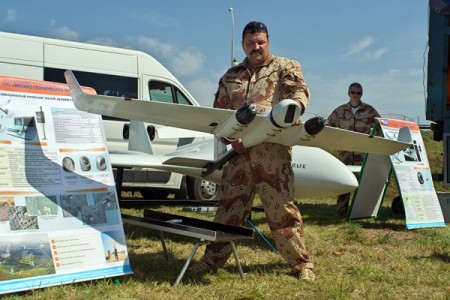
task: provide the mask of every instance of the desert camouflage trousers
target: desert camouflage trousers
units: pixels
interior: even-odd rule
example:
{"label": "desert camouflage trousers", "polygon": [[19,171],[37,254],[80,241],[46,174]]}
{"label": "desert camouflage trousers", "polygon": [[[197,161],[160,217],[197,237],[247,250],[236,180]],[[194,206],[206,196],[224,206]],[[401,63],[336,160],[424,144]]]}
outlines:
{"label": "desert camouflage trousers", "polygon": [[338,196],[337,201],[337,214],[340,216],[347,216],[348,212],[349,204],[349,202],[351,194],[349,193],[345,193],[347,194],[342,194]]}
{"label": "desert camouflage trousers", "polygon": [[[341,151],[339,154],[339,158],[344,164],[349,165],[362,165],[362,164],[364,160],[365,154],[362,153],[350,152]],[[345,194],[339,195],[337,199],[337,214],[340,216],[346,216],[348,215],[348,211],[351,195],[351,193],[347,193]]]}
{"label": "desert camouflage trousers", "polygon": [[[277,144],[264,143],[249,149],[247,153],[240,155],[229,162],[224,169],[222,185],[223,189],[223,198],[219,201],[218,208],[214,221],[220,223],[243,227],[247,225],[247,221],[250,215],[255,194],[259,194],[269,227],[276,246],[282,256],[295,271],[305,268],[314,268],[305,246],[304,237],[304,228],[301,215],[294,201],[294,178],[291,163],[291,152],[288,147]],[[201,260],[216,267],[223,266],[233,251],[229,243],[216,242],[208,244]]]}

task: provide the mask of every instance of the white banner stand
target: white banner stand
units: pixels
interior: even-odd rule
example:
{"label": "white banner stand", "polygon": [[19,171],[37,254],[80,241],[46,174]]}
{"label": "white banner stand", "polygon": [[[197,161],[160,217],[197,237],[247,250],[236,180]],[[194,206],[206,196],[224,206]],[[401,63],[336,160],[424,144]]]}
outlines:
{"label": "white banner stand", "polygon": [[371,154],[366,156],[366,159],[360,175],[360,182],[357,190],[354,194],[351,208],[349,218],[354,219],[373,217],[377,216],[380,207],[386,190],[389,177],[392,167],[389,157],[384,155],[375,155]]}

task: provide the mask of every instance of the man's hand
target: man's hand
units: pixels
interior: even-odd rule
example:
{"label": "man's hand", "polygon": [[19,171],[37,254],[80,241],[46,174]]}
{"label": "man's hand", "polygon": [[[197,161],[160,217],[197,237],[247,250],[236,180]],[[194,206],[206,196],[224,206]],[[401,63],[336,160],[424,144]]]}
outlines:
{"label": "man's hand", "polygon": [[219,139],[223,144],[228,145],[231,143],[230,140],[227,139],[223,137],[220,137]]}
{"label": "man's hand", "polygon": [[298,126],[302,124],[303,123],[301,119],[299,117],[296,122],[295,122],[293,126]]}
{"label": "man's hand", "polygon": [[242,139],[238,139],[231,141],[231,145],[234,151],[236,151],[238,153],[243,153],[247,152],[247,148],[245,148],[242,142]]}

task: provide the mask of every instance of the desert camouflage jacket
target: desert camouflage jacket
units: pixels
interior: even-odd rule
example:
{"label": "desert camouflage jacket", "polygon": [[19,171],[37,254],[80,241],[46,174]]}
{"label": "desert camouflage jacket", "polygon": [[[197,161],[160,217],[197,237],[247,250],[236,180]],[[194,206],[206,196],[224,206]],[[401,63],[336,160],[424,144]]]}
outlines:
{"label": "desert camouflage jacket", "polygon": [[248,67],[248,60],[246,59],[240,64],[229,69],[220,80],[213,106],[217,108],[233,109],[237,109],[246,104],[256,103],[258,114],[269,110],[276,104],[284,99],[292,99],[298,101],[301,105],[303,113],[309,102],[309,91],[304,81],[302,70],[300,65],[297,61],[281,57],[270,56],[267,64],[260,67],[253,72]]}
{"label": "desert camouflage jacket", "polygon": [[[375,118],[380,116],[376,110],[370,105],[362,102],[353,116],[350,103],[349,102],[336,108],[327,119],[327,125],[357,132],[369,134],[371,130],[377,122]],[[339,151],[339,158],[343,163],[351,165],[359,165],[363,163],[364,154],[355,152]]]}

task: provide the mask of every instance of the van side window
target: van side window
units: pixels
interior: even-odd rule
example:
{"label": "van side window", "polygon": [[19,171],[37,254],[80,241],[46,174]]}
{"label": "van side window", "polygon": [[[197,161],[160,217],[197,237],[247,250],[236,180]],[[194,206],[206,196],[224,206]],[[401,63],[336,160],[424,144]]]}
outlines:
{"label": "van side window", "polygon": [[176,103],[188,105],[193,105],[184,94],[177,88],[172,85],[165,82],[157,81],[153,81],[149,81],[149,86],[150,100],[159,102],[172,103]]}
{"label": "van side window", "polygon": [[[73,72],[80,85],[94,88],[99,95],[116,96],[138,99],[138,78],[105,74],[89,72],[79,71],[73,71]],[[46,67],[44,69],[44,80],[62,83],[66,83],[64,75],[65,69],[50,68]]]}
{"label": "van side window", "polygon": [[[99,95],[116,96],[138,99],[138,78],[105,74],[96,73],[90,72],[78,71],[72,70],[80,85],[94,88]],[[49,81],[62,83],[66,83],[64,75],[65,69],[61,69],[45,67],[44,70],[44,80]],[[103,120],[123,120],[123,119],[102,115]]]}
{"label": "van side window", "polygon": [[160,102],[170,103],[174,103],[176,102],[173,95],[171,85],[168,84],[163,82],[155,81],[149,81],[149,86],[150,100]]}
{"label": "van side window", "polygon": [[184,94],[178,89],[176,89],[176,93],[178,102],[179,104],[192,105]]}

